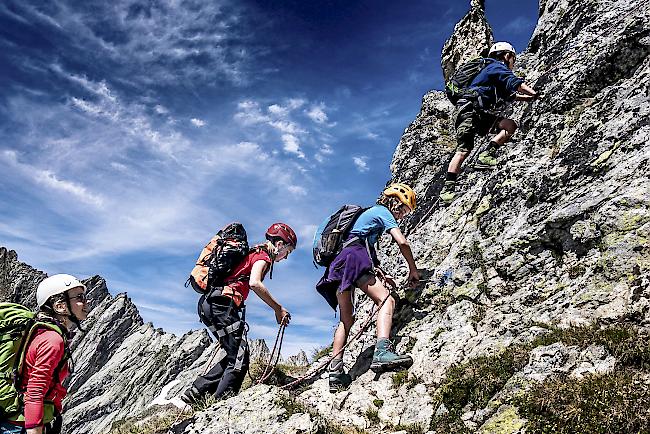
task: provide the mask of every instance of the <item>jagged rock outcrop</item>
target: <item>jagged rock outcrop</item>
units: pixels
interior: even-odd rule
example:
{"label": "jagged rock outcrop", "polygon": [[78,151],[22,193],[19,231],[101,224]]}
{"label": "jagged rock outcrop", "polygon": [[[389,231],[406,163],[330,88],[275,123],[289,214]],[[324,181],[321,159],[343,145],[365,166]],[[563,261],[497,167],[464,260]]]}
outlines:
{"label": "jagged rock outcrop", "polygon": [[[72,343],[74,374],[69,381],[69,395],[64,404],[64,428],[66,433],[85,434],[106,434],[114,421],[136,415],[145,410],[169,383],[176,381],[168,394],[172,396],[178,395],[199,373],[203,372],[216,352],[206,331],[194,331],[179,337],[155,328],[149,323],[145,324],[140,316],[136,307],[125,293],[112,297],[103,278],[96,276],[84,281],[88,289],[91,312],[84,324],[85,331],[77,331]],[[3,301],[16,301],[35,308],[35,289],[47,275],[19,261],[16,252],[0,247],[0,275]]]}
{"label": "jagged rock outcrop", "polygon": [[270,351],[264,339],[254,339],[249,341],[250,359],[251,363],[268,363],[270,355]]}
{"label": "jagged rock outcrop", "polygon": [[441,58],[441,62],[444,80],[447,80],[453,73],[458,65],[478,56],[485,55],[485,50],[489,48],[493,41],[493,35],[491,27],[485,18],[485,0],[472,0],[470,4],[470,10],[456,25],[453,33],[443,46]]}
{"label": "jagged rock outcrop", "polygon": [[[401,138],[391,164],[393,179],[413,185],[418,195],[418,209],[403,224],[423,274],[422,284],[414,291],[399,287],[393,334],[398,350],[411,352],[415,363],[408,372],[374,375],[369,369],[374,339],[373,326],[348,348],[343,362],[355,379],[350,389],[330,395],[326,378],[315,377],[290,397],[276,387],[256,386],[233,398],[217,403],[170,428],[173,433],[248,432],[324,432],[327,423],[348,426],[371,432],[522,432],[531,421],[524,417],[514,397],[524,396],[541,382],[557,377],[575,382],[592,374],[617,376],[623,367],[635,363],[615,344],[644,345],[650,326],[650,11],[648,2],[541,0],[537,27],[527,50],[518,56],[517,70],[545,96],[531,104],[517,103],[503,111],[521,126],[512,142],[500,150],[500,166],[489,174],[466,167],[459,180],[459,198],[445,209],[437,201],[446,166],[455,146],[450,105],[440,91],[431,91],[423,97],[422,109]],[[115,419],[136,416],[153,402],[164,402],[177,395],[207,363],[214,351],[205,332],[193,332],[179,338],[144,324],[126,295],[101,297],[91,316],[89,330],[75,339],[75,356],[81,366],[72,382],[66,422],[70,433],[104,433]],[[443,67],[459,63],[468,46],[485,45],[492,38],[479,2],[473,2],[471,11],[456,28],[443,52]],[[13,253],[0,249],[0,283],[6,295],[27,294],[42,275],[26,276]],[[618,332],[596,339],[596,332],[581,332],[580,345],[542,339],[565,328],[594,323],[612,325],[624,323],[639,336]],[[406,276],[406,267],[396,247],[383,242],[382,265],[396,276]],[[359,307],[353,334],[373,310],[367,299]],[[629,383],[642,388],[650,384],[647,371]],[[462,395],[476,384],[482,385],[483,398]],[[436,422],[447,418],[453,428],[440,428]],[[462,376],[476,373],[467,389]]]}
{"label": "jagged rock outcrop", "polygon": [[306,353],[302,350],[297,353],[297,354],[287,357],[286,363],[289,365],[294,366],[302,367],[307,366],[309,365],[309,361]]}

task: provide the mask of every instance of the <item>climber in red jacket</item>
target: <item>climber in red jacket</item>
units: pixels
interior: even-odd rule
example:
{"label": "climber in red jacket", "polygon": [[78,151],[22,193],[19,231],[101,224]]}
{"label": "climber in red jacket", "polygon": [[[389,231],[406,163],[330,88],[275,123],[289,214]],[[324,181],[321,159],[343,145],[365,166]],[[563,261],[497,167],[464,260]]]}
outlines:
{"label": "climber in red jacket", "polygon": [[61,420],[62,402],[68,392],[62,383],[69,374],[68,360],[70,356],[67,344],[70,337],[69,331],[73,325],[77,325],[87,317],[87,301],[85,293],[86,287],[76,278],[66,274],[59,274],[47,278],[39,284],[36,295],[39,312],[36,317],[39,322],[50,323],[52,327],[44,327],[37,329],[28,345],[26,352],[21,387],[24,392],[24,412],[11,420],[0,422],[0,434],[57,434],[61,432],[62,418]]}

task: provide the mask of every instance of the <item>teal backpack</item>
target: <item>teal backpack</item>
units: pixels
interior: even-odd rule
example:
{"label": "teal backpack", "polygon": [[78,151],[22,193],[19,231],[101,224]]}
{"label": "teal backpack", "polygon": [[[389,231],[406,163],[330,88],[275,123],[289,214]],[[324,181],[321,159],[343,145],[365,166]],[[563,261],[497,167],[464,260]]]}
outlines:
{"label": "teal backpack", "polygon": [[[27,346],[37,329],[42,328],[53,330],[60,334],[63,338],[67,349],[67,342],[65,334],[60,327],[52,323],[38,321],[35,313],[23,305],[11,303],[0,303],[0,420],[24,421],[23,409],[24,405],[23,400],[24,390],[21,389],[21,383]],[[54,404],[45,400],[44,405],[44,423],[48,423],[54,419]],[[53,375],[58,376],[61,369],[69,356],[66,348],[66,354],[62,359],[55,370]]]}

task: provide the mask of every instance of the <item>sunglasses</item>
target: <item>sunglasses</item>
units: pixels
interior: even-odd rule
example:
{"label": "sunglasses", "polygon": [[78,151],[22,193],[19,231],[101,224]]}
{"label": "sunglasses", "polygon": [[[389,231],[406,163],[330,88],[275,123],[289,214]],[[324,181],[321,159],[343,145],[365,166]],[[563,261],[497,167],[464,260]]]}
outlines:
{"label": "sunglasses", "polygon": [[88,301],[88,299],[85,293],[81,293],[73,297],[69,297],[69,298],[71,302],[73,301],[77,302],[84,303]]}

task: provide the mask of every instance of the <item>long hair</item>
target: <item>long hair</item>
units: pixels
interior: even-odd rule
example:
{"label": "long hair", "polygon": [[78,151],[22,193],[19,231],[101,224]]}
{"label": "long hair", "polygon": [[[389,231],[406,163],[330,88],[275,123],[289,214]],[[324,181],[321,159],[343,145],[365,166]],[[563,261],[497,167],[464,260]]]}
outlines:
{"label": "long hair", "polygon": [[400,208],[403,204],[397,197],[393,196],[387,196],[382,193],[376,202],[379,205],[385,206],[391,213],[396,214]]}
{"label": "long hair", "polygon": [[272,279],[273,271],[273,267],[275,260],[276,254],[274,250],[271,246],[273,244],[271,240],[267,240],[266,242],[253,246],[250,250],[250,252],[256,251],[257,252],[263,251],[266,252],[271,260],[270,268],[266,270],[262,277],[263,279],[268,271],[269,279]]}

